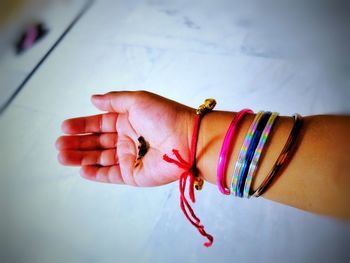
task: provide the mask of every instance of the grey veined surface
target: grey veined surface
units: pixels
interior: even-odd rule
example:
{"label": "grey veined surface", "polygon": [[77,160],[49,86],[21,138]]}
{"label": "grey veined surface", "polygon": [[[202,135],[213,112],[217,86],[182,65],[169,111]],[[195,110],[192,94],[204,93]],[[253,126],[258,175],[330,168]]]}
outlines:
{"label": "grey veined surface", "polygon": [[237,111],[248,106],[254,110],[270,110],[290,115],[298,111],[301,115],[324,113],[349,113],[348,44],[346,8],[333,1],[170,1],[122,1],[102,0],[95,3],[27,84],[0,119],[0,164],[1,210],[0,237],[3,257],[10,258],[15,262],[226,262],[349,262],[350,224],[311,214],[265,200],[238,200],[221,195],[215,186],[207,184],[197,196],[195,208],[206,228],[215,238],[213,248],[203,248],[203,239],[186,221],[180,210],[177,183],[157,188],[135,188],[117,185],[96,184],[79,178],[78,169],[59,166],[53,144],[60,133],[60,124],[64,118],[97,113],[88,100],[91,94],[124,89],[146,89],[195,107],[208,97],[214,97],[218,103],[216,109]]}

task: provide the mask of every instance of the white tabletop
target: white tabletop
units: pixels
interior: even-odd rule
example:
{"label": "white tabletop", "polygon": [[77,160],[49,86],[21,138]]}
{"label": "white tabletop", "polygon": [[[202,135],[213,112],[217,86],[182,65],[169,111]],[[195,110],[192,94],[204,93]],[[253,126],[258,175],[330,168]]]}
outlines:
{"label": "white tabletop", "polygon": [[[255,110],[273,110],[285,114],[350,113],[349,76],[338,62],[336,54],[322,52],[330,46],[311,48],[314,40],[299,42],[311,29],[297,30],[305,21],[288,20],[288,11],[279,16],[270,16],[271,8],[254,1],[187,1],[101,1],[97,0],[35,74],[0,118],[0,172],[2,203],[0,237],[4,256],[13,256],[15,262],[181,262],[257,262],[346,262],[349,258],[350,225],[261,199],[239,200],[221,195],[214,185],[206,184],[202,192],[198,193],[195,209],[209,233],[215,236],[214,246],[208,249],[203,247],[204,240],[186,220],[179,207],[178,183],[156,188],[134,188],[127,186],[100,184],[84,180],[79,176],[77,168],[61,166],[56,160],[55,140],[61,134],[60,125],[65,118],[98,113],[89,102],[90,95],[115,90],[132,90],[143,89],[155,92],[194,107],[200,104],[204,98],[213,97],[218,101],[217,110],[238,110],[244,107],[250,107]],[[290,17],[300,12],[298,8]]]}

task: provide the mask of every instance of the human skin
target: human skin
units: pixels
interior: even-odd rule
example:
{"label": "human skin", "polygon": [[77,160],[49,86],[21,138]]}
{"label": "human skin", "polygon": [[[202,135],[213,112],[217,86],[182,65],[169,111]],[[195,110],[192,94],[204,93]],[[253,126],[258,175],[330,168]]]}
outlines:
{"label": "human skin", "polygon": [[[145,91],[121,91],[92,96],[92,102],[99,110],[107,112],[99,115],[69,119],[63,122],[62,129],[66,135],[57,139],[56,146],[59,151],[58,159],[64,165],[81,166],[80,175],[92,181],[130,185],[143,187],[158,186],[176,181],[183,171],[175,165],[163,161],[163,154],[171,155],[172,149],[177,149],[184,159],[190,160],[190,145],[194,121],[195,109]],[[265,192],[262,197],[311,212],[350,220],[350,200],[347,194],[350,184],[350,139],[346,136],[350,135],[350,116],[338,116],[320,115],[304,117],[303,125],[292,157],[282,171]],[[210,183],[216,184],[217,164],[220,151],[225,134],[235,114],[234,112],[213,111],[204,116],[200,126],[196,158],[199,175]],[[256,189],[266,176],[276,161],[288,137],[293,124],[293,118],[280,116],[276,121],[262,156],[252,187]],[[228,160],[227,185],[229,185],[240,149],[247,131],[255,115],[250,113],[238,127],[233,143],[233,148]],[[142,159],[141,165],[135,166],[138,150],[138,136],[143,136],[150,145],[148,152]]]}

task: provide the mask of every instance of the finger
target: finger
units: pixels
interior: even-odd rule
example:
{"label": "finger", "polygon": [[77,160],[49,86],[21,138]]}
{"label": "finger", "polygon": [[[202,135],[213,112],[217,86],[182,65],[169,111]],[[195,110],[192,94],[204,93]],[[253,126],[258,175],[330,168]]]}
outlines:
{"label": "finger", "polygon": [[113,166],[104,167],[96,166],[82,166],[81,171],[80,169],[80,174],[83,178],[94,181],[101,182],[119,184],[124,184],[124,182],[121,175],[120,168],[117,164]]}
{"label": "finger", "polygon": [[116,147],[117,137],[117,133],[105,133],[101,134],[86,135],[76,136],[60,136],[56,142],[56,148],[59,150],[83,150],[106,149],[112,149]]}
{"label": "finger", "polygon": [[121,175],[125,183],[125,184],[137,186],[134,176],[134,171],[136,158],[137,154],[134,142],[129,138],[121,138],[118,140],[117,149],[118,161],[120,165],[121,173]]}
{"label": "finger", "polygon": [[76,134],[91,133],[112,132],[116,132],[116,125],[118,114],[116,113],[107,113],[103,114],[91,116],[68,119],[63,122],[62,127],[63,132],[67,134]]}
{"label": "finger", "polygon": [[94,165],[109,166],[117,164],[118,162],[116,154],[116,149],[107,149],[109,150],[86,151],[64,150],[60,152],[58,158],[60,162],[64,165],[74,166],[87,165]]}
{"label": "finger", "polygon": [[120,157],[119,163],[120,165],[121,175],[125,184],[136,186],[137,185],[135,180],[133,170],[134,172],[135,160],[135,155],[129,154],[124,154],[124,155]]}
{"label": "finger", "polygon": [[121,91],[117,92],[110,92],[103,95],[93,95],[91,99],[92,103],[99,109],[103,111],[115,112],[122,113],[127,113],[131,107],[135,104],[136,99],[141,96],[146,94],[146,92],[140,91],[136,92],[130,91]]}

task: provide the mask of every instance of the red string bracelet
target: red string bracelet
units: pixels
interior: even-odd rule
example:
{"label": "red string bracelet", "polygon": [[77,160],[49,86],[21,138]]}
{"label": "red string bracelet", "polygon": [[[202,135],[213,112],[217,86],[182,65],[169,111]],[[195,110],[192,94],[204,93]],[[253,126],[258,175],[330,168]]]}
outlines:
{"label": "red string bracelet", "polygon": [[204,246],[209,247],[213,244],[213,237],[204,230],[204,226],[200,223],[200,219],[196,216],[187,199],[185,195],[186,183],[189,178],[189,196],[191,201],[195,203],[194,187],[195,189],[200,190],[204,182],[202,178],[200,178],[198,174],[198,170],[196,166],[196,153],[198,137],[199,127],[201,119],[207,111],[211,111],[215,107],[216,103],[214,99],[208,99],[197,109],[196,113],[195,122],[192,136],[190,152],[190,162],[185,161],[181,156],[178,151],[179,150],[173,149],[172,151],[176,158],[177,159],[170,158],[168,155],[164,154],[163,159],[169,163],[173,163],[185,171],[180,175],[179,183],[180,197],[180,206],[185,216],[192,225],[196,227],[200,234],[207,238],[208,242],[204,243]]}

